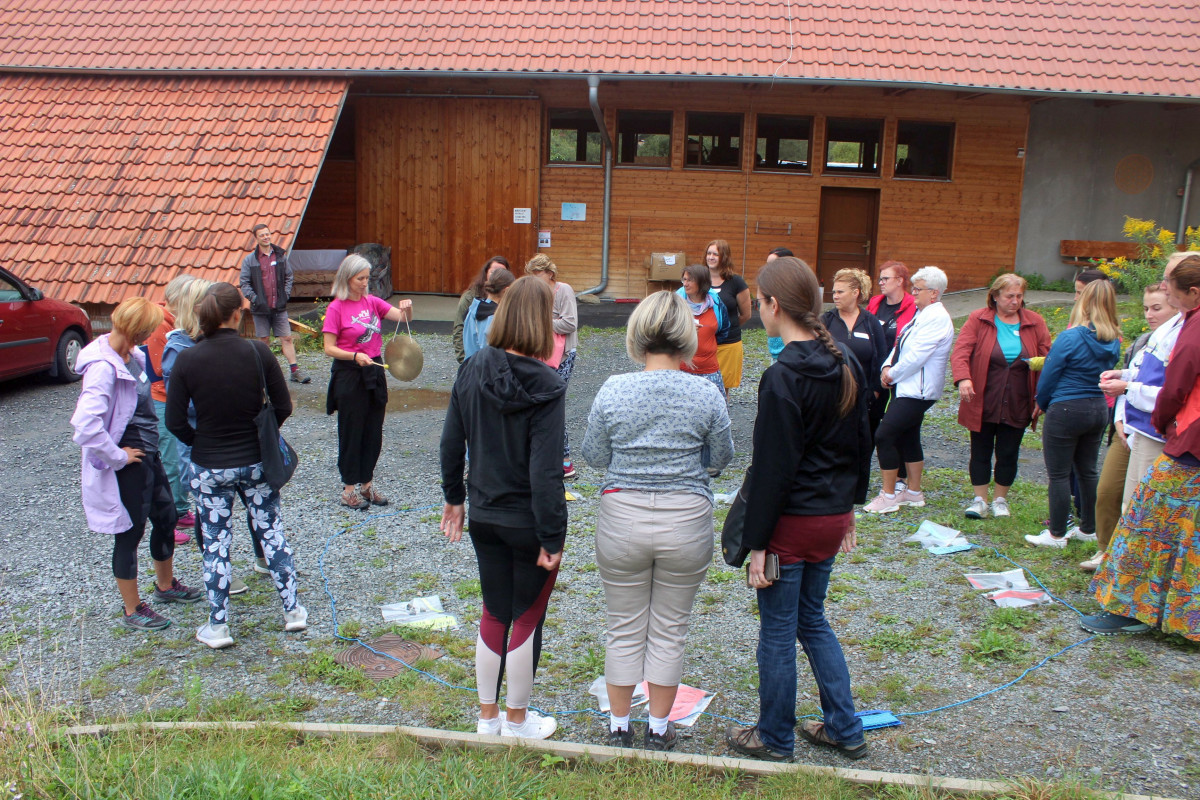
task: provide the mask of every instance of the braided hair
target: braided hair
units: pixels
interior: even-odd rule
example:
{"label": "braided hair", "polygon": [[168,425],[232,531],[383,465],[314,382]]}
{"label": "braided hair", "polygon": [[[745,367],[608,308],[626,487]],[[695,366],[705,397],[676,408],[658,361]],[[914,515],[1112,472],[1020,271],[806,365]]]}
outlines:
{"label": "braided hair", "polygon": [[841,366],[841,388],[838,406],[838,415],[844,417],[855,408],[858,394],[857,382],[843,352],[819,318],[821,291],[814,273],[806,263],[796,257],[781,257],[763,266],[757,275],[757,286],[764,296],[775,299],[782,311],[797,324],[812,333]]}

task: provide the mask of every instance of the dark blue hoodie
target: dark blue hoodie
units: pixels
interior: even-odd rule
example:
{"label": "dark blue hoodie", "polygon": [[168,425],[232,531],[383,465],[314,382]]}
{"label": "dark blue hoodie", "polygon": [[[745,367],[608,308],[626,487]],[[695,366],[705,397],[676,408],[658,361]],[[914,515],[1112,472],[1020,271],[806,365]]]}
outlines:
{"label": "dark blue hoodie", "polygon": [[1083,398],[1104,397],[1098,385],[1101,373],[1114,367],[1119,357],[1121,344],[1117,339],[1107,342],[1098,340],[1094,329],[1090,326],[1079,325],[1063,332],[1055,339],[1044,363],[1037,387],[1037,404],[1044,412],[1052,403]]}

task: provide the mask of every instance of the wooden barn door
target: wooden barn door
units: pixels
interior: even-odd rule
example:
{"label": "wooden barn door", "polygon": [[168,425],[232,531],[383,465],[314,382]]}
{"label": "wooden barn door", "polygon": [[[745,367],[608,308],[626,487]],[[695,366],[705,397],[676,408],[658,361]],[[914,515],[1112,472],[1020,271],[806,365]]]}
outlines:
{"label": "wooden barn door", "polygon": [[[540,160],[541,114],[537,100],[509,100],[418,98],[364,98],[358,100],[358,239],[363,242],[379,242],[392,248],[393,285],[398,292],[461,293],[487,258],[501,253],[517,268],[535,254]],[[532,209],[529,223],[514,223],[515,208]]]}
{"label": "wooden barn door", "polygon": [[818,241],[817,275],[824,287],[826,299],[831,296],[833,275],[842,268],[858,268],[873,276],[879,196],[879,190],[823,187],[821,193]]}

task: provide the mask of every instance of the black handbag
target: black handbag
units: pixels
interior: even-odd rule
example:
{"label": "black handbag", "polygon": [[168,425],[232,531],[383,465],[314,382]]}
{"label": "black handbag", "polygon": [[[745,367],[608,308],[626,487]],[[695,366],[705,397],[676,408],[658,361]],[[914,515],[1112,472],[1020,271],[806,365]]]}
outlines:
{"label": "black handbag", "polygon": [[293,477],[298,461],[298,457],[294,449],[281,435],[273,406],[268,395],[262,361],[256,346],[250,343],[258,367],[263,405],[254,418],[258,436],[263,474],[263,478],[274,490],[278,491]]}
{"label": "black handbag", "polygon": [[743,544],[743,531],[746,513],[746,503],[744,494],[749,475],[749,473],[737,493],[731,505],[723,525],[721,538],[722,552],[725,563],[736,568],[740,568],[748,556],[751,549]]}

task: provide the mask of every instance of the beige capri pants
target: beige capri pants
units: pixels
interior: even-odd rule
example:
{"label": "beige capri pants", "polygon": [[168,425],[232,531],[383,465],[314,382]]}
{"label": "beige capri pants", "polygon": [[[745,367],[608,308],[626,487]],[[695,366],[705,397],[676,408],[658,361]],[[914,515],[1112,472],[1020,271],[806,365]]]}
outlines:
{"label": "beige capri pants", "polygon": [[607,610],[606,682],[616,686],[634,686],[644,680],[657,685],[672,686],[680,683],[685,641],[694,600],[713,557],[714,532],[711,502],[703,495],[682,491],[658,493],[624,489],[602,495],[595,536],[596,561],[605,591]]}

